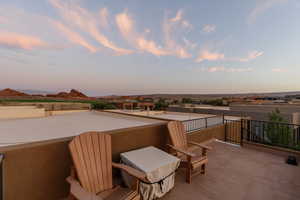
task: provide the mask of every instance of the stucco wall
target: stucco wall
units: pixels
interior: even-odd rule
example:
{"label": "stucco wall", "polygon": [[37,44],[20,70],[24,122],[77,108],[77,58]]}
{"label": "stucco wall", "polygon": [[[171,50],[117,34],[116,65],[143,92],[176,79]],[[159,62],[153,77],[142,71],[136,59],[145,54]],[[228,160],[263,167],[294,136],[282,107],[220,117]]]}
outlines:
{"label": "stucco wall", "polygon": [[12,119],[25,118],[29,118],[44,117],[45,115],[45,109],[43,108],[39,108],[32,106],[0,106],[0,119]]}
{"label": "stucco wall", "polygon": [[[13,147],[0,148],[0,152],[4,152],[5,156],[3,169],[4,179],[4,200],[42,200],[56,200],[67,196],[69,191],[69,187],[65,180],[68,175],[71,164],[71,159],[68,148],[68,143],[73,138],[67,138],[63,139],[24,145],[20,145]],[[155,146],[159,148],[164,149],[168,139],[168,131],[165,122],[158,124],[117,130],[106,132],[112,135],[112,156],[114,161],[119,161],[119,153],[148,146]],[[217,127],[191,133],[187,137],[197,142],[201,142],[215,137],[219,139],[224,138],[224,126],[222,125]]]}
{"label": "stucco wall", "polygon": [[67,114],[82,112],[90,111],[88,110],[57,110],[55,111],[46,111],[46,116],[60,115]]}
{"label": "stucco wall", "polygon": [[202,131],[191,132],[193,133],[188,134],[188,139],[192,141],[194,141],[200,143],[209,140],[213,139],[213,138],[221,140],[224,140],[225,134],[225,125],[218,125],[220,126],[216,126],[201,130]]}

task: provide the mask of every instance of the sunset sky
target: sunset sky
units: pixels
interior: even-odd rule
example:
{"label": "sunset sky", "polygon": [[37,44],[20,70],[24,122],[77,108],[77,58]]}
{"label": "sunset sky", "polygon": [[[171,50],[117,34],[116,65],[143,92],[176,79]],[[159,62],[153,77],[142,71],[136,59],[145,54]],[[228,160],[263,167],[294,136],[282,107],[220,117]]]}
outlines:
{"label": "sunset sky", "polygon": [[31,89],[50,91],[59,91],[75,88],[91,95],[166,93],[228,93],[253,92],[300,91],[300,0],[168,0],[40,0],[1,0],[0,8],[0,88]]}

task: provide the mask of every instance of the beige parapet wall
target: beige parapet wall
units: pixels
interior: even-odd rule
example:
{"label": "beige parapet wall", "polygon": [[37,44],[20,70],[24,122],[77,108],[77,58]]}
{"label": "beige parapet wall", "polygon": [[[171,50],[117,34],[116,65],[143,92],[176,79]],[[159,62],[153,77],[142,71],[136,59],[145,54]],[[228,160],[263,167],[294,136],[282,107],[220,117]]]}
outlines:
{"label": "beige parapet wall", "polygon": [[57,110],[55,111],[46,111],[46,116],[50,116],[59,115],[68,114],[82,112],[86,112],[90,110]]}
{"label": "beige parapet wall", "polygon": [[52,116],[56,115],[71,114],[71,113],[84,112],[89,111],[88,109],[84,110],[60,110],[46,111],[45,108],[41,108],[34,106],[0,106],[0,119],[12,119],[31,118],[36,118]]}
{"label": "beige parapet wall", "polygon": [[[38,142],[31,144],[25,144],[7,147],[0,147],[0,152],[5,154],[5,158],[3,164],[3,184],[4,200],[10,200],[26,199],[35,200],[53,200],[65,198],[69,192],[69,185],[65,180],[70,173],[70,169],[72,165],[71,159],[68,147],[68,143],[73,138],[66,138],[64,139],[59,139],[43,142]],[[120,153],[148,146],[154,146],[166,150],[166,145],[168,142],[168,131],[165,122],[157,124],[116,130],[105,132],[112,135],[112,157],[115,162],[119,162],[120,158]],[[187,137],[197,142],[204,142],[213,138],[224,139],[224,124],[213,128],[213,127],[206,130],[196,131]]]}
{"label": "beige parapet wall", "polygon": [[67,102],[0,102],[0,106],[32,106],[40,108],[45,108],[46,111],[67,110],[87,110],[91,109],[91,104],[89,103],[85,103]]}
{"label": "beige parapet wall", "polygon": [[0,119],[11,119],[28,118],[32,118],[45,117],[45,109],[43,108],[38,108],[34,106],[0,106]]}

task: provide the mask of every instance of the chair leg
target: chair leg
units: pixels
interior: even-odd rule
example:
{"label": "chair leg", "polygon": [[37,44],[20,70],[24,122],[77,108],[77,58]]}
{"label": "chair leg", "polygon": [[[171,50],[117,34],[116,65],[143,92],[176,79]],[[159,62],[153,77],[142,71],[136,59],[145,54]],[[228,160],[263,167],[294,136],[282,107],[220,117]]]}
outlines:
{"label": "chair leg", "polygon": [[70,193],[68,197],[68,200],[78,200]]}
{"label": "chair leg", "polygon": [[206,165],[204,163],[201,167],[201,174],[205,174]]}
{"label": "chair leg", "polygon": [[191,183],[192,173],[192,169],[191,162],[187,162],[186,175],[186,182],[190,184]]}

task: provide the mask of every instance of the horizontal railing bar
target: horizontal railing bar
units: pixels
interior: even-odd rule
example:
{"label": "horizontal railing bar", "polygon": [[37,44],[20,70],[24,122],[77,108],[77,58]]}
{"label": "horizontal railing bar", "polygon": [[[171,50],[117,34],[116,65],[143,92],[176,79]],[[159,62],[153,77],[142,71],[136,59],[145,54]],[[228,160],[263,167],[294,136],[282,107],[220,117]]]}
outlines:
{"label": "horizontal railing bar", "polygon": [[186,122],[190,121],[203,120],[213,118],[222,118],[222,116],[209,116],[211,117],[197,118],[185,120],[180,121],[182,122]]}
{"label": "horizontal railing bar", "polygon": [[252,120],[252,119],[249,121],[255,122],[259,122],[270,123],[283,125],[298,126],[300,127],[300,124],[294,124],[290,123],[278,122],[269,121],[261,120]]}

